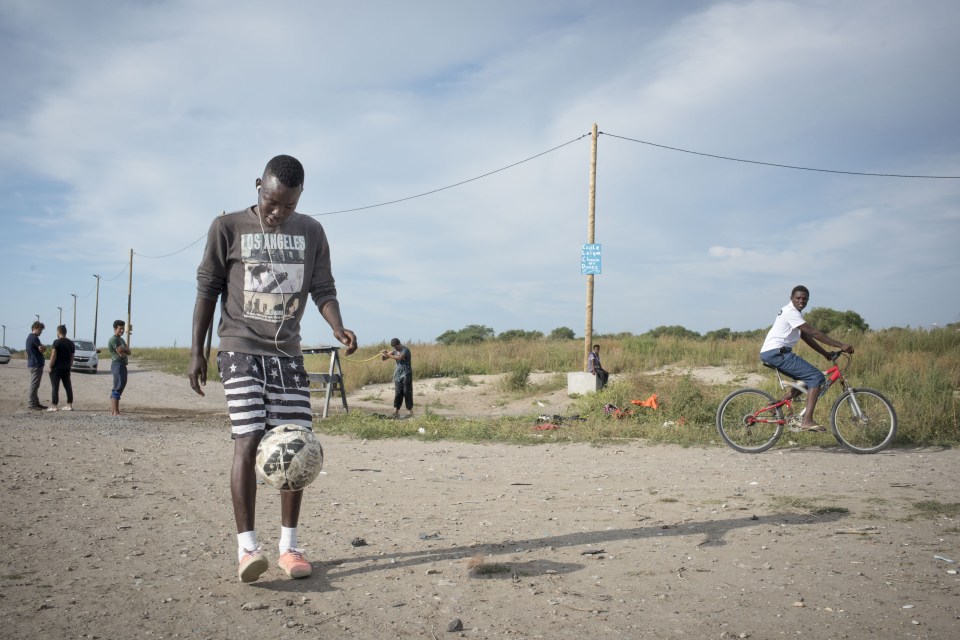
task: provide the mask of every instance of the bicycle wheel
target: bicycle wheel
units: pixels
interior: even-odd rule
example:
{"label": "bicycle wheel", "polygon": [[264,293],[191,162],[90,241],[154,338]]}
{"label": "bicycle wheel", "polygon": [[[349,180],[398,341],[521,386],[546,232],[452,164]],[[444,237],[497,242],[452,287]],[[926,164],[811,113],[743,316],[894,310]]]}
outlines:
{"label": "bicycle wheel", "polygon": [[853,453],[862,454],[876,453],[888,447],[895,437],[897,428],[897,418],[892,404],[881,394],[874,390],[863,388],[846,390],[836,401],[831,410],[831,425],[835,437],[840,444]]}
{"label": "bicycle wheel", "polygon": [[783,432],[783,414],[780,407],[770,408],[760,413],[762,409],[773,406],[777,401],[772,395],[757,389],[741,389],[730,394],[721,403],[717,411],[716,422],[719,435],[732,449],[742,453],[759,453],[767,450],[775,444]]}

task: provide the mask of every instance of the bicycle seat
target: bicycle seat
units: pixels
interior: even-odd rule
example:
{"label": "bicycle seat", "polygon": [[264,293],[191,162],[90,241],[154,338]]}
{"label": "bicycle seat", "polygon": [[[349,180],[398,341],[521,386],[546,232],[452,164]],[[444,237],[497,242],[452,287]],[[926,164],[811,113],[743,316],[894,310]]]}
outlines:
{"label": "bicycle seat", "polygon": [[762,365],[775,371],[776,371],[781,388],[791,387],[803,393],[808,393],[808,388],[805,382],[801,381],[795,381],[785,380],[783,376],[791,377],[784,373],[779,369],[773,365],[761,361]]}

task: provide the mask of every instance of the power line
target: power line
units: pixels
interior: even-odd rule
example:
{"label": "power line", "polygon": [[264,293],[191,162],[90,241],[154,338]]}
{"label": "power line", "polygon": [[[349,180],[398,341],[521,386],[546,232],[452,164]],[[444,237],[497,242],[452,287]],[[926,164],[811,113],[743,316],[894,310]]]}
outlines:
{"label": "power line", "polygon": [[108,278],[102,278],[107,282],[111,282],[116,280],[126,272],[129,266],[130,265],[125,265],[123,269],[115,276],[112,278],[106,279]]}
{"label": "power line", "polygon": [[790,169],[817,172],[878,177],[908,178],[921,179],[960,179],[960,176],[922,175],[895,174],[837,170],[797,166],[737,158],[689,150],[655,143],[604,132],[598,132],[602,135],[606,135],[624,140],[669,150],[718,159],[737,162],[755,164]]}
{"label": "power line", "polygon": [[134,255],[136,255],[139,257],[151,259],[157,259],[166,258],[177,254],[193,246],[198,242],[207,236],[207,232],[203,232],[205,233],[188,245],[182,248],[170,253],[156,256],[152,256],[144,255],[134,251]]}
{"label": "power line", "polygon": [[90,288],[87,293],[83,295],[78,297],[82,299],[86,299],[87,298],[94,293],[96,288],[96,284],[95,284],[90,287]]}
{"label": "power line", "polygon": [[[695,151],[646,141],[601,131],[599,135],[605,135],[615,138],[664,149],[723,160],[797,170],[861,176],[924,179],[960,179],[960,176],[920,175],[877,173],[838,170],[808,167],[752,160]],[[510,169],[563,148],[591,135],[591,133],[585,133],[571,140],[524,159],[474,177],[418,194],[370,205],[307,215],[316,217],[356,212],[382,207],[423,197],[470,183]],[[151,259],[163,259],[185,251],[195,245],[207,236],[206,232],[191,243],[175,251],[160,255],[146,255],[133,251],[136,256]]]}
{"label": "power line", "polygon": [[426,196],[469,183],[495,174],[517,166],[562,148],[593,134],[591,133],[586,133],[572,140],[527,158],[503,167],[463,181],[422,193],[377,204],[343,210],[334,211],[316,214],[309,214],[313,217],[360,211],[402,202]]}
{"label": "power line", "polygon": [[[492,171],[446,186],[422,193],[381,203],[348,209],[327,212],[316,214],[307,214],[311,217],[315,217],[360,211],[390,205],[426,196],[479,180],[530,161],[574,143],[593,134],[587,133],[574,139],[524,159]],[[145,258],[154,259],[160,259],[170,257],[188,249],[207,236],[206,232],[188,245],[170,253],[161,255],[152,256],[144,255],[134,251],[134,255]]]}

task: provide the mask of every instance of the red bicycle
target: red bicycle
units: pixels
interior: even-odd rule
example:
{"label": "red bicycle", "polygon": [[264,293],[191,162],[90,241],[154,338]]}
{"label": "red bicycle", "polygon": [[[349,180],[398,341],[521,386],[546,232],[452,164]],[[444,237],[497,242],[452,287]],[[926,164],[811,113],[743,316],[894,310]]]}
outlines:
{"label": "red bicycle", "polygon": [[[795,414],[793,404],[798,397],[809,393],[804,383],[785,380],[780,371],[775,369],[779,385],[782,390],[793,388],[792,395],[780,400],[762,390],[750,388],[737,390],[728,395],[719,406],[716,417],[717,428],[720,436],[734,450],[744,453],[761,453],[775,445],[785,429],[799,431],[804,410]],[[876,453],[888,447],[894,439],[897,431],[897,417],[891,402],[879,392],[871,389],[852,387],[843,374],[852,359],[847,353],[835,352],[829,356],[833,365],[823,372],[826,380],[819,393],[818,400],[822,398],[832,385],[839,382],[843,390],[830,410],[830,422],[833,435],[840,445],[853,453],[862,454]],[[847,358],[841,367],[837,362],[841,356]]]}

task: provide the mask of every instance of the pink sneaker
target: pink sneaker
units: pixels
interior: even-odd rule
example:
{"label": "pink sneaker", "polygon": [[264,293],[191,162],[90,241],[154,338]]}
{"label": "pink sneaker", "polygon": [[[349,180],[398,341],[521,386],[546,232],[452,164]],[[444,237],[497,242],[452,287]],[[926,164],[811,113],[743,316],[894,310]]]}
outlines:
{"label": "pink sneaker", "polygon": [[309,577],[312,573],[312,567],[306,559],[301,551],[297,549],[289,549],[280,555],[278,561],[278,565],[289,577],[295,579]]}
{"label": "pink sneaker", "polygon": [[262,552],[262,547],[258,546],[255,550],[244,550],[244,554],[240,561],[239,566],[238,575],[241,582],[248,583],[255,581],[266,571],[269,565],[266,557]]}

